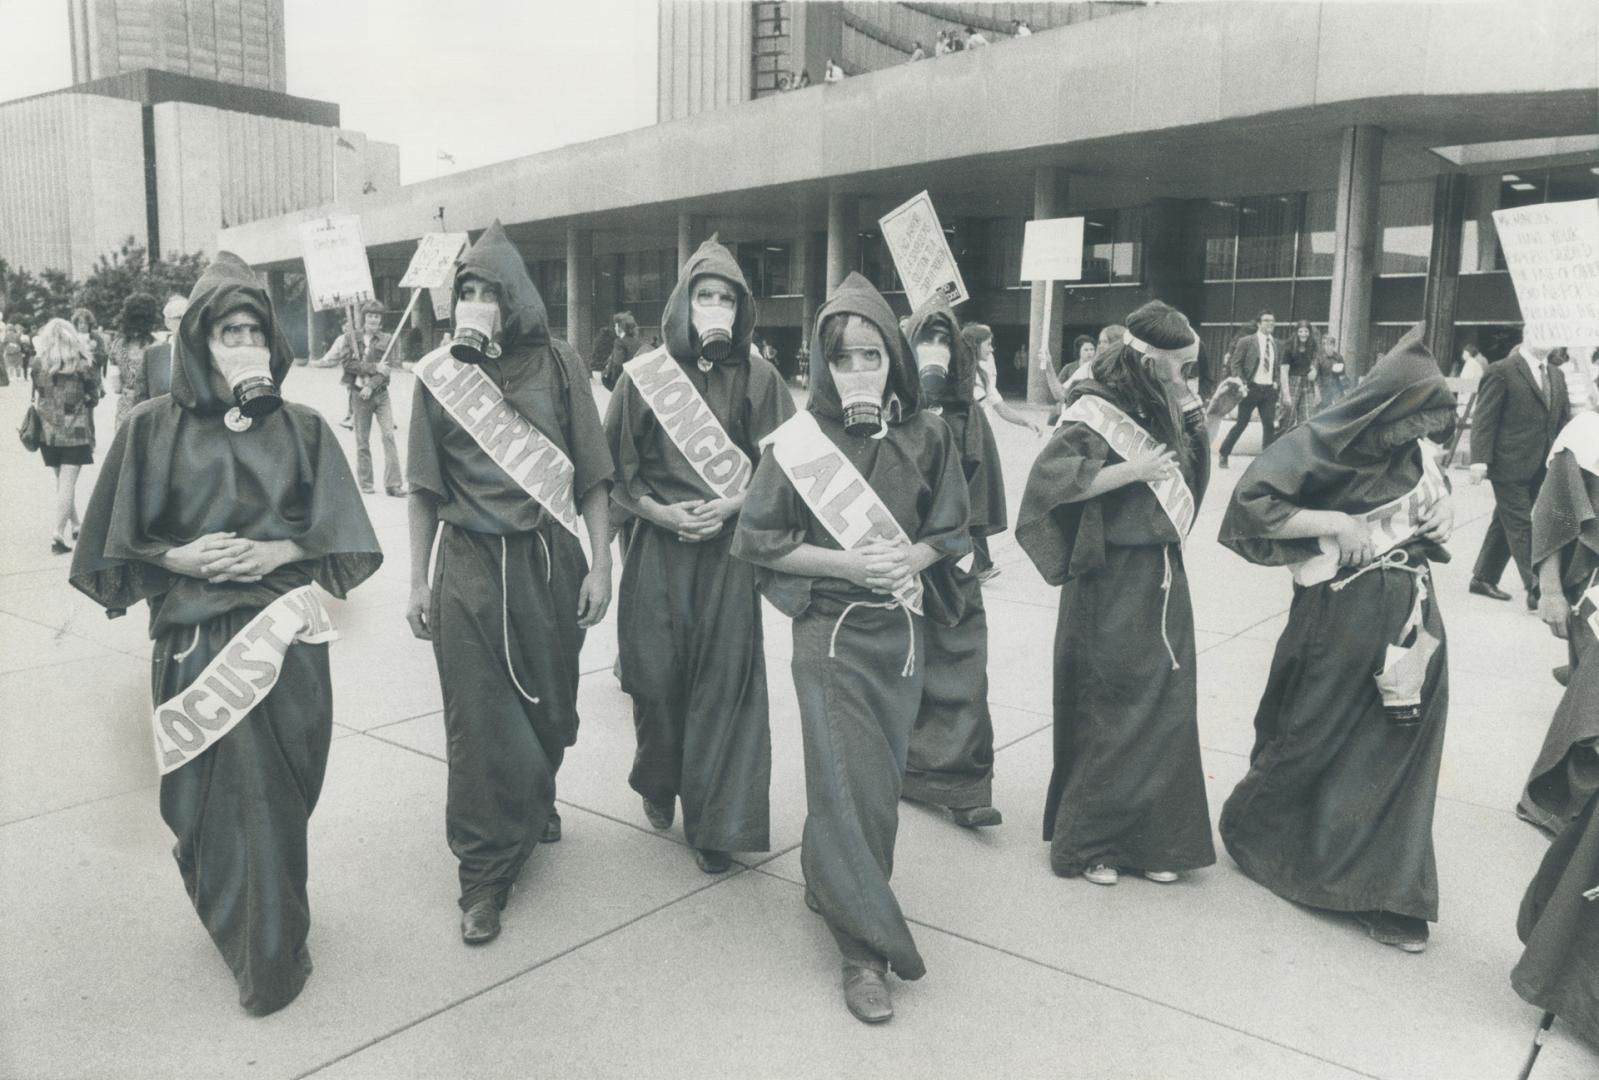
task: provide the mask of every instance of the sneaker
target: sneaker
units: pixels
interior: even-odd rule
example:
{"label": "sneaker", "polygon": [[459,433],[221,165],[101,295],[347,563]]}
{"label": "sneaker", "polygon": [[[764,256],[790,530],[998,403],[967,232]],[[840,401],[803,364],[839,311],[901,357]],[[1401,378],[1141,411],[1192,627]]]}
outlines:
{"label": "sneaker", "polygon": [[675,808],[675,802],[660,804],[652,801],[647,797],[643,797],[642,802],[645,815],[653,828],[659,831],[664,831],[671,827],[673,820]]}
{"label": "sneaker", "polygon": [[1425,950],[1429,936],[1429,928],[1426,920],[1379,910],[1355,913],[1355,918],[1366,930],[1369,936],[1380,943],[1392,946],[1409,953],[1419,953]]}
{"label": "sneaker", "polygon": [[1093,883],[1105,886],[1115,886],[1119,880],[1119,872],[1115,867],[1104,864],[1096,864],[1083,870],[1083,877]]}
{"label": "sneaker", "polygon": [[1179,880],[1179,875],[1177,872],[1165,871],[1146,870],[1142,872],[1144,877],[1151,881],[1159,883],[1172,883]]}

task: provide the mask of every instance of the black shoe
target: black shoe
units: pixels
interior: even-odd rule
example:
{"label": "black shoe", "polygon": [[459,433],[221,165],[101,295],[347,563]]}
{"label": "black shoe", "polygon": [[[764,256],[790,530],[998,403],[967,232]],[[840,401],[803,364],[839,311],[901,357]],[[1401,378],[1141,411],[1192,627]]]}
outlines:
{"label": "black shoe", "polygon": [[1425,920],[1379,910],[1355,913],[1355,917],[1373,939],[1383,944],[1393,946],[1408,953],[1419,953],[1425,950],[1429,936],[1429,927]]}
{"label": "black shoe", "polygon": [[992,805],[952,809],[953,820],[956,824],[968,828],[977,828],[997,826],[1003,823],[1002,813]]}
{"label": "black shoe", "polygon": [[54,554],[62,554],[69,553],[73,550],[72,547],[64,543],[58,539],[52,539],[51,552]]}
{"label": "black shoe", "polygon": [[393,497],[404,497],[408,495],[408,489],[403,487],[389,488],[386,489],[386,494]]}
{"label": "black shoe", "polygon": [[695,860],[699,868],[705,873],[713,875],[724,873],[730,869],[732,861],[726,852],[713,849],[695,849]]}
{"label": "black shoe", "polygon": [[1526,605],[1528,610],[1532,612],[1537,612],[1539,605],[1539,597],[1535,594],[1529,592],[1526,596]]}
{"label": "black shoe", "polygon": [[646,797],[642,799],[645,815],[654,829],[661,831],[668,830],[672,826],[675,809],[675,801],[664,805],[656,803]]}
{"label": "black shoe", "polygon": [[540,841],[547,844],[559,842],[562,837],[562,823],[558,811],[552,810],[548,818]]}
{"label": "black shoe", "polygon": [[346,417],[339,422],[340,426],[344,428],[353,430],[353,418],[349,417]]}
{"label": "black shoe", "polygon": [[1558,666],[1552,669],[1552,674],[1555,680],[1560,686],[1564,687],[1568,686],[1572,671],[1572,667],[1568,664]]}
{"label": "black shoe", "polygon": [[846,963],[843,967],[843,988],[847,1009],[861,1022],[869,1024],[882,1023],[893,1018],[892,1001],[883,972]]}
{"label": "black shoe", "polygon": [[1509,593],[1502,590],[1493,584],[1478,578],[1473,577],[1469,583],[1468,590],[1471,594],[1483,596],[1502,601],[1507,601],[1511,598]]}
{"label": "black shoe", "polygon": [[1224,453],[1218,455],[1218,467],[1225,470],[1229,468],[1229,456]]}
{"label": "black shoe", "polygon": [[809,910],[819,915],[821,914],[821,907],[819,901],[811,890],[807,887],[804,891],[804,903]]}
{"label": "black shoe", "polygon": [[461,920],[461,930],[463,943],[470,945],[479,945],[488,943],[498,936],[500,929],[500,913],[498,904],[491,896],[477,901],[463,912]]}
{"label": "black shoe", "polygon": [[360,485],[360,492],[367,495],[375,494],[375,488],[369,484],[364,485]]}

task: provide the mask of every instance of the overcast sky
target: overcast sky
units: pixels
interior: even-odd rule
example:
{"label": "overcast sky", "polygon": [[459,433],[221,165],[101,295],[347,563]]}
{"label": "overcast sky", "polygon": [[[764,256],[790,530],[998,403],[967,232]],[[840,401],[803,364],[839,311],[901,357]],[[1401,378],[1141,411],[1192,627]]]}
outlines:
{"label": "overcast sky", "polygon": [[[339,103],[344,126],[401,146],[402,181],[406,183],[649,125],[655,121],[657,8],[655,0],[584,0],[580,3],[533,3],[526,0],[285,0],[289,93]],[[0,0],[0,101],[65,87],[72,80],[66,0]],[[455,165],[437,160],[440,149],[454,156]]]}

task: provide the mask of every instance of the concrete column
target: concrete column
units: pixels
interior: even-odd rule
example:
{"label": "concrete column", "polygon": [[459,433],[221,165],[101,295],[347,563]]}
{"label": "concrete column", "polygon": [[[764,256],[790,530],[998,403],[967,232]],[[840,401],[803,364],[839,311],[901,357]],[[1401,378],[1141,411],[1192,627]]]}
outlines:
{"label": "concrete column", "polygon": [[680,212],[677,217],[677,269],[681,272],[696,248],[705,230],[704,218]]}
{"label": "concrete column", "polygon": [[1378,216],[1383,139],[1383,129],[1359,124],[1343,131],[1336,197],[1334,266],[1331,288],[1329,324],[1346,359],[1361,374],[1370,366],[1372,297],[1379,245]]}
{"label": "concrete column", "polygon": [[593,237],[591,231],[568,226],[567,233],[566,269],[567,299],[566,340],[576,348],[587,349],[593,338],[592,302],[593,280]]}
{"label": "concrete column", "polygon": [[1453,344],[1462,253],[1462,228],[1470,178],[1457,172],[1436,176],[1433,208],[1432,235],[1422,314],[1425,330],[1424,341],[1446,375],[1452,363],[1455,349]]}
{"label": "concrete column", "polygon": [[[1038,362],[1039,349],[1047,345],[1057,366],[1060,362],[1064,321],[1064,296],[1061,284],[1036,282],[1032,284],[1028,337],[1027,396],[1030,402],[1047,403],[1050,399],[1047,382]],[[1054,167],[1035,168],[1033,180],[1034,194],[1033,220],[1054,218],[1065,215],[1068,200],[1069,176],[1065,171]],[[1051,303],[1049,326],[1044,326],[1045,295],[1051,288],[1055,292]]]}
{"label": "concrete column", "polygon": [[857,196],[834,192],[829,194],[826,245],[826,293],[831,294],[848,274],[856,262],[857,228],[859,201]]}

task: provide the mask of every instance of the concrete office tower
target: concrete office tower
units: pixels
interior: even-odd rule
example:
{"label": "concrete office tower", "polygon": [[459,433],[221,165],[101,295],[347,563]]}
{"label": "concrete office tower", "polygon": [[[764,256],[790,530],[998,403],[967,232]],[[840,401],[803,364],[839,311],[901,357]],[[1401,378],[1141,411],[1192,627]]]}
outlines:
{"label": "concrete office tower", "polygon": [[282,93],[286,91],[286,59],[283,0],[68,0],[72,42],[72,71],[74,85],[143,69],[155,69]]}

